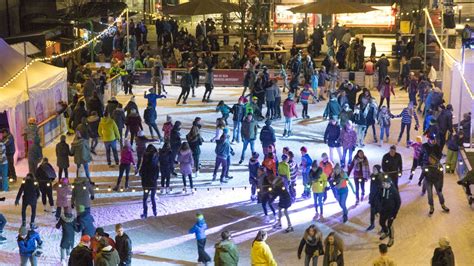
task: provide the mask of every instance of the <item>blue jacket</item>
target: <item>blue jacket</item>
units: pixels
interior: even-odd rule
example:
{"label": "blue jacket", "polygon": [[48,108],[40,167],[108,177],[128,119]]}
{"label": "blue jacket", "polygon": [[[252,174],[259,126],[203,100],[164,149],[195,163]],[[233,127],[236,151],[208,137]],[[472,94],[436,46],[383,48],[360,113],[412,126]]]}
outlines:
{"label": "blue jacket", "polygon": [[31,257],[34,252],[37,248],[37,245],[41,246],[43,242],[42,241],[38,233],[32,230],[29,230],[26,239],[18,239],[17,241],[21,257]]}
{"label": "blue jacket", "polygon": [[249,181],[252,185],[252,181],[253,182],[257,183],[258,178],[258,174],[257,173],[260,166],[260,165],[259,161],[252,158],[249,161],[248,167],[249,171]]}
{"label": "blue jacket", "polygon": [[231,152],[231,149],[230,144],[227,138],[227,137],[222,138],[222,136],[220,139],[216,141],[216,146],[215,150],[216,156],[222,158],[226,159],[230,156]]}
{"label": "blue jacket", "polygon": [[309,173],[311,169],[312,161],[311,157],[307,154],[306,154],[300,159],[302,160],[301,163],[302,168],[301,169],[302,173]]}
{"label": "blue jacket", "polygon": [[85,211],[76,217],[76,229],[80,230],[82,233],[82,235],[87,235],[91,236],[95,235],[95,231],[96,229],[94,225],[94,219],[92,215],[91,215],[89,211]]}
{"label": "blue jacket", "polygon": [[188,233],[192,234],[194,233],[196,237],[197,240],[206,239],[206,235],[205,231],[208,227],[204,219],[199,219],[189,231]]}

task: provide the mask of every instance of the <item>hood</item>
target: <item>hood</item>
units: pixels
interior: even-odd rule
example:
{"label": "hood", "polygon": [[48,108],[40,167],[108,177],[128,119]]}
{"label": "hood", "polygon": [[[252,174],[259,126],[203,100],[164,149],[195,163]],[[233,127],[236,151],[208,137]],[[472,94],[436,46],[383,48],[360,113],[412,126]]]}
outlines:
{"label": "hood", "polygon": [[215,247],[217,249],[219,249],[224,252],[228,252],[231,251],[233,243],[231,241],[227,240],[224,240],[216,244]]}
{"label": "hood", "polygon": [[108,261],[110,261],[112,257],[112,252],[114,251],[113,247],[109,245],[109,246],[104,247],[100,252],[101,253],[99,253],[101,257]]}
{"label": "hood", "polygon": [[78,177],[74,180],[74,184],[79,185],[83,185],[87,183],[88,181],[89,183],[89,179],[86,177],[78,176],[80,177]]}
{"label": "hood", "polygon": [[250,166],[251,165],[254,165],[259,163],[258,159],[251,158],[249,161]]}
{"label": "hood", "polygon": [[180,151],[181,156],[182,155],[186,155],[191,153],[191,150],[189,149],[185,151]]}
{"label": "hood", "polygon": [[67,223],[70,223],[74,221],[75,219],[73,215],[69,216],[71,217],[66,217],[64,213],[61,214],[61,219]]}
{"label": "hood", "polygon": [[91,115],[87,117],[87,122],[90,123],[96,122],[99,121],[100,117],[97,115]]}

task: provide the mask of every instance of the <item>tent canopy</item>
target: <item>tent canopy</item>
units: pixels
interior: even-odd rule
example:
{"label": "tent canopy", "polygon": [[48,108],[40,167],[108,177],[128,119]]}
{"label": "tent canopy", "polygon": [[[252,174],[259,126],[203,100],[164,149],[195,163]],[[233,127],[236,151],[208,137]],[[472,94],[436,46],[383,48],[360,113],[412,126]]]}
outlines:
{"label": "tent canopy", "polygon": [[[21,54],[17,52],[12,48],[2,39],[0,39],[0,53],[1,57],[0,64],[0,86],[6,83],[12,77],[20,71],[25,65],[25,59]],[[27,59],[28,62],[31,59]]]}

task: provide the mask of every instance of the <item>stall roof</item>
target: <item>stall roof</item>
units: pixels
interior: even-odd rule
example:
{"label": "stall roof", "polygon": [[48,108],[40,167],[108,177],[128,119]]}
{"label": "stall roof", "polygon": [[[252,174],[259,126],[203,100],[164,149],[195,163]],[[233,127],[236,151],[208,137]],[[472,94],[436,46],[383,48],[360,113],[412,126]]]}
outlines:
{"label": "stall roof", "polygon": [[[2,39],[0,39],[0,52],[2,60],[0,60],[0,86],[6,83],[12,77],[20,71],[25,65],[25,58],[21,54],[17,52],[13,49]],[[27,59],[28,62],[32,59]]]}
{"label": "stall roof", "polygon": [[11,49],[12,48],[17,52],[22,55],[24,54],[24,43],[26,43],[26,53],[29,57],[29,55],[33,55],[39,53],[41,53],[41,50],[39,49],[34,45],[30,42],[19,42],[21,43],[10,44]]}

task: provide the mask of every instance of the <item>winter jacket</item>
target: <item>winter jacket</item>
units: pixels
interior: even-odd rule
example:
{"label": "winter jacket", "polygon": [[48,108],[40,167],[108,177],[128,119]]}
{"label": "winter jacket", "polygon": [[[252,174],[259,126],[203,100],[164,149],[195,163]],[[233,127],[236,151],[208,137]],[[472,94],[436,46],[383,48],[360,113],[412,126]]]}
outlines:
{"label": "winter jacket", "polygon": [[455,264],[455,260],[453,252],[450,246],[446,247],[447,248],[437,247],[434,251],[434,253],[431,261],[431,265],[434,266],[454,266]]}
{"label": "winter jacket", "polygon": [[338,118],[341,112],[341,104],[340,106],[336,98],[331,98],[329,102],[328,102],[324,111],[323,117],[327,119],[336,118]]}
{"label": "winter jacket", "polygon": [[[391,156],[390,153],[387,153],[383,156],[382,161],[382,168],[383,172],[401,172],[403,169],[402,156],[398,153],[396,153],[395,156]],[[390,175],[397,175],[397,173],[393,173]]]}
{"label": "winter jacket", "polygon": [[132,254],[132,243],[128,235],[124,233],[122,236],[118,236],[118,234],[115,238],[115,247],[118,252],[120,259],[121,265],[129,265],[131,264]]}
{"label": "winter jacket", "polygon": [[267,147],[274,144],[276,142],[276,138],[274,130],[271,126],[269,126],[266,125],[262,127],[260,134],[260,140],[263,147]]}
{"label": "winter jacket", "polygon": [[330,123],[328,123],[324,135],[324,143],[327,143],[329,147],[340,147],[340,141],[339,141],[341,133],[341,129],[340,129],[339,125]]}
{"label": "winter jacket", "polygon": [[159,159],[157,154],[153,153],[145,153],[144,155],[142,164],[140,168],[140,172],[142,187],[145,188],[156,188],[157,184],[157,180],[159,175]]}
{"label": "winter jacket", "polygon": [[190,149],[185,151],[181,151],[178,153],[178,157],[177,159],[180,165],[180,172],[185,176],[192,175],[192,170],[194,163],[194,162],[191,150]]}
{"label": "winter jacket", "polygon": [[380,202],[381,196],[379,195],[382,190],[382,186],[381,181],[383,178],[384,174],[382,173],[376,174],[372,173],[370,176],[370,186],[369,203],[373,209],[374,207],[377,213],[378,212],[380,208]]}
{"label": "winter jacket", "polygon": [[134,101],[130,100],[124,108],[124,110],[126,113],[126,115],[129,115],[131,112],[131,110],[136,110],[137,114],[139,111],[138,106]]}
{"label": "winter jacket", "polygon": [[125,125],[126,121],[126,118],[124,110],[121,108],[117,107],[113,112],[111,115],[111,117],[114,121],[119,129],[123,129]]}
{"label": "winter jacket", "polygon": [[335,265],[340,266],[344,266],[344,262],[343,251],[339,249],[336,245],[334,245],[333,252],[330,252],[331,248],[329,243],[326,243],[325,246],[325,251],[323,261],[323,266],[330,266],[332,262],[333,263],[338,263]]}
{"label": "winter jacket", "polygon": [[87,122],[87,118],[83,118],[82,122],[76,127],[75,131],[78,131],[80,134],[81,138],[88,140],[89,140],[89,135]]}
{"label": "winter jacket", "polygon": [[256,139],[257,131],[257,123],[253,120],[249,122],[247,119],[244,119],[243,123],[242,121],[241,131],[241,135],[243,139],[248,140],[254,140]]}
{"label": "winter jacket", "polygon": [[430,156],[434,156],[440,160],[442,157],[442,151],[439,145],[437,144],[431,144],[427,142],[427,143],[422,144],[422,147],[420,157],[421,161],[421,165],[424,166],[429,164],[429,158]]}
{"label": "winter jacket", "polygon": [[324,173],[322,168],[318,167],[316,171],[311,170],[309,174],[309,178],[311,182],[311,188],[313,193],[321,193],[325,192],[326,188],[328,185],[328,178],[326,174]]}
{"label": "winter jacket", "polygon": [[340,118],[339,124],[341,128],[344,128],[346,125],[348,121],[352,121],[353,117],[353,111],[348,111],[342,110],[340,114],[339,120]]}
{"label": "winter jacket", "polygon": [[173,127],[173,128],[170,135],[170,141],[171,149],[174,150],[178,150],[182,143],[181,139],[180,128],[176,123]]}
{"label": "winter jacket", "polygon": [[206,239],[206,231],[208,227],[203,217],[202,219],[198,219],[191,229],[189,229],[188,233],[191,234],[195,234],[196,239],[199,240]]}
{"label": "winter jacket", "polygon": [[31,257],[36,250],[38,248],[42,246],[43,242],[40,237],[38,233],[32,230],[29,230],[27,236],[25,239],[17,239],[18,246],[19,248],[20,256],[25,257]]}
{"label": "winter jacket", "polygon": [[390,127],[391,123],[391,116],[389,112],[387,111],[380,111],[378,114],[378,118],[377,120],[379,125],[385,127]]}
{"label": "winter jacket", "polygon": [[136,146],[136,150],[137,154],[139,154],[143,155],[146,149],[147,143],[155,141],[152,139],[148,139],[147,137],[143,136],[138,136],[135,138]]}
{"label": "winter jacket", "polygon": [[51,164],[47,163],[41,163],[37,169],[35,173],[35,176],[38,181],[39,183],[40,181],[40,186],[42,185],[46,185],[46,183],[53,181],[57,177],[54,169]]}
{"label": "winter jacket", "polygon": [[37,201],[38,198],[40,194],[38,185],[37,184],[33,179],[27,179],[24,181],[26,182],[21,184],[18,192],[16,198],[15,203],[18,203],[21,196],[23,204],[29,204],[36,205]]}
{"label": "winter jacket", "polygon": [[341,131],[340,139],[342,147],[345,149],[354,149],[356,145],[357,140],[357,136],[356,132],[352,129],[347,129],[347,127],[344,127]]}
{"label": "winter jacket", "polygon": [[84,208],[90,208],[91,204],[91,201],[94,197],[94,191],[92,186],[88,178],[79,176],[74,180],[71,201],[74,205],[76,208],[80,208],[80,206],[84,206]]}
{"label": "winter jacket", "polygon": [[234,104],[232,108],[233,117],[233,121],[242,121],[244,119],[244,115],[245,109],[243,104]]}
{"label": "winter jacket", "polygon": [[98,131],[100,137],[103,142],[108,142],[118,140],[120,139],[120,136],[118,128],[114,120],[109,117],[105,117],[100,121]]}
{"label": "winter jacket", "polygon": [[404,108],[400,114],[394,117],[400,118],[399,117],[403,118],[401,120],[401,122],[404,124],[411,124],[412,122],[412,116],[415,120],[416,124],[417,127],[419,125],[419,121],[415,110],[412,111],[412,114],[409,113],[411,112],[407,109],[409,108]]}
{"label": "winter jacket", "polygon": [[187,72],[183,74],[180,81],[180,86],[183,88],[191,88],[193,84],[193,80],[191,74]]}
{"label": "winter jacket", "polygon": [[70,150],[69,145],[64,141],[65,142],[60,141],[56,146],[56,150],[57,166],[60,168],[66,168],[66,170],[69,166],[69,162]]}
{"label": "winter jacket", "polygon": [[346,94],[350,108],[354,108],[356,101],[356,97],[358,92],[361,91],[361,88],[355,85],[350,90],[348,86],[343,86],[343,88],[342,88],[346,93]]}
{"label": "winter jacket", "polygon": [[263,241],[254,241],[252,245],[250,254],[251,256],[251,265],[254,266],[276,266],[277,262],[274,260],[273,255],[269,246]]}
{"label": "winter jacket", "polygon": [[301,239],[298,249],[298,257],[300,257],[304,247],[305,253],[306,255],[315,256],[315,252],[318,252],[320,256],[324,255],[323,245],[322,241],[322,237],[321,233],[316,233],[318,234],[314,237],[306,236]]}
{"label": "winter jacket", "polygon": [[354,178],[363,178],[364,180],[368,180],[370,176],[370,170],[369,163],[366,157],[362,158],[356,155],[352,161],[348,168],[348,175],[350,175],[352,171],[353,170],[355,170],[353,174]]}
{"label": "winter jacket", "polygon": [[169,139],[171,134],[172,128],[173,130],[173,126],[172,122],[165,122],[163,125],[162,129],[163,133],[165,139]]}
{"label": "winter jacket", "polygon": [[454,151],[455,152],[459,151],[463,143],[462,144],[462,139],[459,138],[459,135],[455,134],[457,135],[450,134],[448,137],[447,144],[448,150]]}
{"label": "winter jacket", "polygon": [[288,98],[284,101],[283,106],[283,113],[285,117],[290,118],[297,117],[296,109],[296,105],[294,101],[292,99]]}
{"label": "winter jacket", "polygon": [[71,207],[71,203],[69,200],[68,196],[69,196],[73,193],[68,185],[59,185],[59,183],[56,183],[54,187],[56,190],[56,206],[59,207],[65,208],[69,208]]}
{"label": "winter jacket", "polygon": [[253,159],[252,157],[249,161],[248,167],[249,171],[249,181],[252,185],[252,181],[256,183],[258,179],[258,169],[260,166],[258,159]]}
{"label": "winter jacket", "polygon": [[229,115],[232,111],[232,110],[228,105],[224,104],[216,107],[216,111],[220,111],[223,117],[228,117]]}
{"label": "winter jacket", "polygon": [[313,92],[309,90],[304,90],[300,93],[299,97],[301,98],[299,98],[301,102],[307,104],[310,97],[311,96],[315,97],[314,96]]}
{"label": "winter jacket", "polygon": [[174,169],[173,168],[173,163],[174,158],[172,158],[171,152],[170,150],[160,149],[159,154],[159,164],[160,172],[162,177],[169,177]]}
{"label": "winter jacket", "polygon": [[367,113],[366,122],[368,126],[374,125],[376,123],[377,119],[377,105],[373,103],[369,103],[367,107],[365,108],[369,108]]}
{"label": "winter jacket", "polygon": [[126,122],[125,123],[128,127],[130,131],[130,133],[135,135],[141,130],[143,130],[142,121],[140,116],[136,113],[132,113],[126,118]]}
{"label": "winter jacket", "polygon": [[66,217],[64,213],[60,215],[60,219],[56,225],[57,230],[58,229],[62,228],[62,235],[60,245],[61,249],[62,248],[72,249],[74,245],[74,237],[76,230],[77,232],[79,231],[74,218],[72,215],[70,217]]}
{"label": "winter jacket", "polygon": [[43,157],[42,148],[40,144],[40,141],[39,136],[37,136],[33,144],[29,147],[28,152],[28,161],[33,161],[39,163]]}
{"label": "winter jacket", "polygon": [[115,266],[119,265],[120,261],[120,257],[119,254],[116,249],[115,250],[112,246],[108,246],[104,248],[97,254],[95,265],[96,266]]}
{"label": "winter jacket", "polygon": [[112,100],[108,100],[106,107],[106,112],[111,116],[116,108],[118,107],[119,102],[117,100],[111,99]]}
{"label": "winter jacket", "polygon": [[442,133],[449,132],[447,131],[452,132],[453,127],[452,123],[453,119],[453,115],[451,111],[447,109],[443,109],[445,110],[442,110],[437,119],[440,132]]}
{"label": "winter jacket", "polygon": [[81,123],[83,118],[87,118],[87,112],[84,107],[82,107],[79,105],[77,105],[73,111],[69,121],[69,125],[71,127],[69,128],[76,129],[79,124]]}
{"label": "winter jacket", "polygon": [[100,117],[98,116],[92,115],[87,118],[88,133],[90,138],[97,138],[99,137],[98,128],[99,130]]}
{"label": "winter jacket", "polygon": [[267,87],[265,90],[265,98],[267,102],[273,102],[275,101],[276,93],[277,88],[278,90],[278,85],[274,85]]}
{"label": "winter jacket", "polygon": [[279,198],[278,207],[282,209],[287,209],[292,206],[292,201],[291,197],[289,193],[289,188],[287,184],[287,180],[283,180],[283,178],[279,176],[274,179],[273,184],[273,194],[274,196]]}
{"label": "winter jacket", "polygon": [[87,140],[77,138],[72,142],[70,152],[74,157],[74,161],[76,165],[88,163],[92,161],[92,158],[90,152],[89,144]]}
{"label": "winter jacket", "polygon": [[151,106],[155,109],[156,109],[157,99],[163,98],[167,97],[163,95],[159,95],[154,93],[149,93],[145,95],[144,94],[144,98],[148,99],[147,100],[147,105],[151,104]]}
{"label": "winter jacket", "polygon": [[312,161],[311,156],[310,158],[309,154],[306,154],[301,157],[301,162],[300,164],[302,173],[306,173],[307,174],[309,173],[311,169]]}
{"label": "winter jacket", "polygon": [[381,97],[386,98],[390,98],[390,97],[391,92],[394,96],[395,94],[394,89],[392,85],[390,84],[383,83],[379,85],[378,89]]}
{"label": "winter jacket", "polygon": [[414,153],[413,154],[413,159],[419,159],[422,151],[422,144],[417,142],[414,142],[409,145],[413,148]]}
{"label": "winter jacket", "polygon": [[279,176],[285,179],[285,183],[286,182],[290,180],[290,167],[288,163],[283,161],[279,162],[278,165],[277,172],[278,176]]}
{"label": "winter jacket", "polygon": [[156,124],[157,114],[156,109],[150,106],[149,106],[145,109],[143,118],[145,123],[148,125],[152,124]]}
{"label": "winter jacket", "polygon": [[263,166],[267,169],[272,171],[276,176],[277,172],[277,164],[276,160],[267,156],[264,160],[263,159],[262,166]]}
{"label": "winter jacket", "polygon": [[101,101],[98,97],[91,97],[88,103],[88,109],[89,113],[93,112],[93,111],[97,112],[98,116],[102,117],[103,113],[103,105]]}
{"label": "winter jacket", "polygon": [[215,246],[214,265],[217,266],[237,266],[239,261],[239,253],[236,245],[230,240],[223,240],[218,243]]}
{"label": "winter jacket", "polygon": [[215,150],[216,156],[223,159],[227,159],[230,155],[231,153],[231,149],[230,144],[227,137],[223,135],[220,139],[216,140],[216,146]]}
{"label": "winter jacket", "polygon": [[85,212],[78,213],[78,215],[76,219],[76,225],[82,233],[82,237],[84,235],[94,236],[95,235],[95,231],[96,229],[94,225],[94,219],[92,215],[91,215],[89,211],[83,211]]}
{"label": "winter jacket", "polygon": [[133,154],[131,148],[132,147],[125,147],[124,145],[124,147],[121,151],[120,163],[123,164],[134,164],[134,159]]}
{"label": "winter jacket", "polygon": [[11,134],[5,135],[4,133],[3,139],[2,141],[4,142],[6,150],[6,154],[7,156],[11,155],[15,155],[14,154],[16,150],[15,145],[15,141],[12,135]]}
{"label": "winter jacket", "polygon": [[79,244],[71,251],[69,259],[68,266],[93,266],[92,253],[92,251],[86,246],[81,245],[83,244]]}
{"label": "winter jacket", "polygon": [[294,161],[290,160],[292,161],[289,161],[290,171],[290,180],[291,182],[295,182],[297,178],[298,172],[298,164]]}
{"label": "winter jacket", "polygon": [[384,214],[391,218],[395,218],[397,215],[401,205],[401,201],[399,193],[394,185],[392,184],[389,189],[383,188],[380,189],[382,190],[379,194],[380,210],[379,210],[381,214]]}

